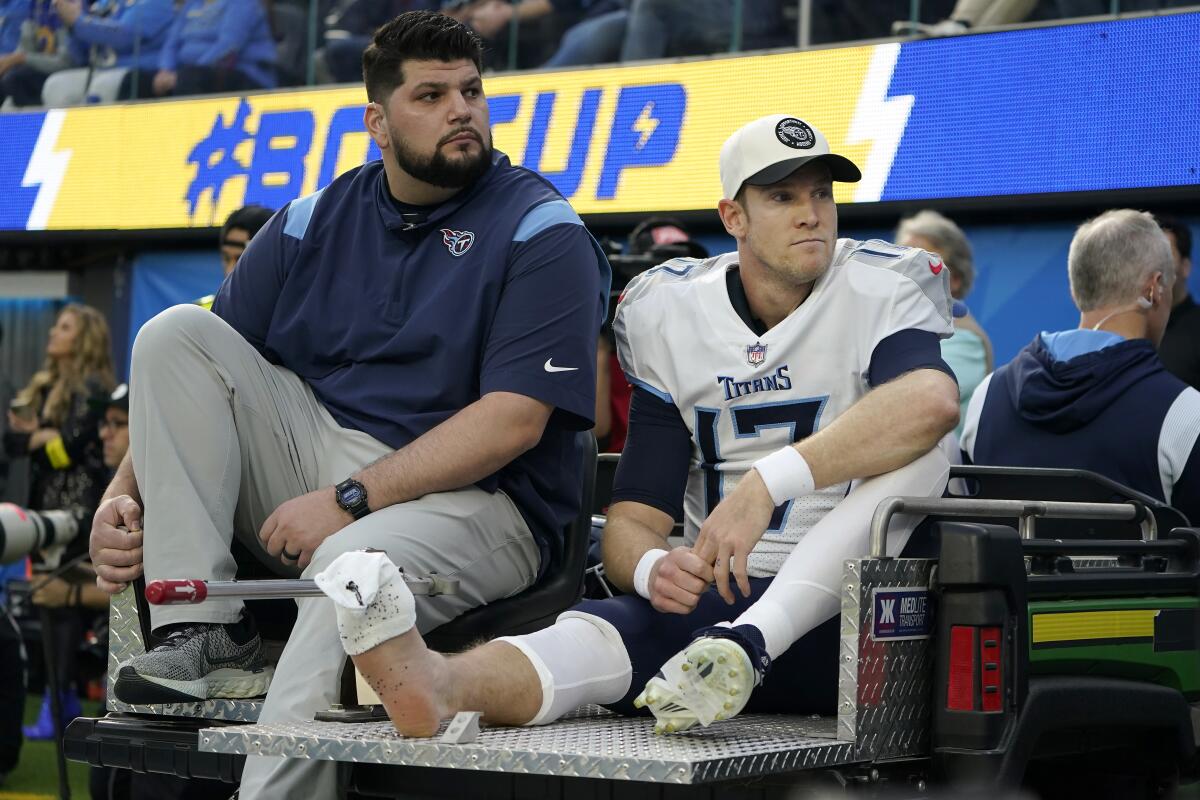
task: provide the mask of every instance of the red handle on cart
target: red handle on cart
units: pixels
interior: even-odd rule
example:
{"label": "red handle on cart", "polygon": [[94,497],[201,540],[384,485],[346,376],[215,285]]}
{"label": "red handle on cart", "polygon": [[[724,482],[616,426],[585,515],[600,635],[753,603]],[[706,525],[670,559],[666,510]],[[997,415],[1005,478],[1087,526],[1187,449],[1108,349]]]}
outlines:
{"label": "red handle on cart", "polygon": [[190,604],[202,603],[206,598],[208,593],[206,582],[198,579],[165,579],[148,582],[145,591],[145,597],[150,604],[156,605],[185,603]]}

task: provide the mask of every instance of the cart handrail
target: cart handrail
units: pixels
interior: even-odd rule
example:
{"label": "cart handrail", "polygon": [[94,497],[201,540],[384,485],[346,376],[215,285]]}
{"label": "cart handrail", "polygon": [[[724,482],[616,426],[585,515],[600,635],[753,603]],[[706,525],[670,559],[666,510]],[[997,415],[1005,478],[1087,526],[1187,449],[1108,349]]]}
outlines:
{"label": "cart handrail", "polygon": [[871,558],[887,558],[886,547],[888,525],[895,514],[910,513],[940,516],[1018,517],[1020,537],[1026,540],[1034,538],[1035,518],[1054,518],[1100,519],[1139,522],[1145,542],[1158,539],[1157,527],[1153,514],[1148,513],[1145,507],[1136,503],[1101,503],[989,499],[934,498],[922,497],[889,497],[880,502],[872,518],[869,550]]}

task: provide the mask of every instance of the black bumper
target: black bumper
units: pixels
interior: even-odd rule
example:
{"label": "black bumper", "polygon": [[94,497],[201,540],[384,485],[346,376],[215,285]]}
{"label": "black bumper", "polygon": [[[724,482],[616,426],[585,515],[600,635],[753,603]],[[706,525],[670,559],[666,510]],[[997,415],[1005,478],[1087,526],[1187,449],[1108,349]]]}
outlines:
{"label": "black bumper", "polygon": [[198,733],[199,729],[221,726],[223,722],[212,720],[145,716],[121,713],[111,713],[102,718],[77,718],[69,724],[64,737],[64,748],[67,758],[95,766],[106,766],[127,769],[141,773],[157,773],[186,778],[203,778],[235,783],[240,779],[245,756],[201,752],[198,747]]}

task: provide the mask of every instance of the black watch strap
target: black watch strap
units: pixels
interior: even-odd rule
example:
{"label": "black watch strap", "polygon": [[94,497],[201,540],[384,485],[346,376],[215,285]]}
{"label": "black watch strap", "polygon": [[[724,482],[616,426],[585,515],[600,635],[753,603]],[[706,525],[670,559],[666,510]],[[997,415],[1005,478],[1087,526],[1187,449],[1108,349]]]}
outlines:
{"label": "black watch strap", "polygon": [[361,519],[370,513],[366,488],[362,483],[352,478],[348,478],[335,486],[335,497],[338,505],[356,519]]}

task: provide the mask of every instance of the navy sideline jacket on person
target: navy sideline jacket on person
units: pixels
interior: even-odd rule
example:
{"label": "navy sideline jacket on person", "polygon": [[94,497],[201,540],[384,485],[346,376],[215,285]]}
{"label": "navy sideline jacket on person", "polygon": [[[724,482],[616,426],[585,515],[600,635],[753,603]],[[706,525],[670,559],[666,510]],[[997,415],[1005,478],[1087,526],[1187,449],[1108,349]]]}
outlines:
{"label": "navy sideline jacket on person", "polygon": [[1075,468],[1091,470],[1175,506],[1194,523],[1200,520],[1200,449],[1196,445],[1200,429],[1200,393],[1166,370],[1149,339],[1127,339],[1106,331],[1077,330],[1039,335],[1010,362],[996,370],[979,385],[968,409],[962,440],[963,454],[974,463],[988,465]]}
{"label": "navy sideline jacket on person", "polygon": [[496,151],[488,171],[474,184],[440,205],[421,209],[401,205],[390,195],[382,162],[375,161],[345,173],[326,187],[283,207],[249,244],[237,267],[221,286],[212,309],[269,360],[299,374],[340,425],[364,432],[399,450],[488,392],[503,391],[531,397],[555,406],[539,444],[476,485],[488,491],[502,490],[514,501],[539,545],[542,571],[556,560],[564,527],[575,517],[580,499],[580,460],[572,432],[593,427],[596,339],[606,312],[610,273],[608,262],[567,201],[545,180]]}

